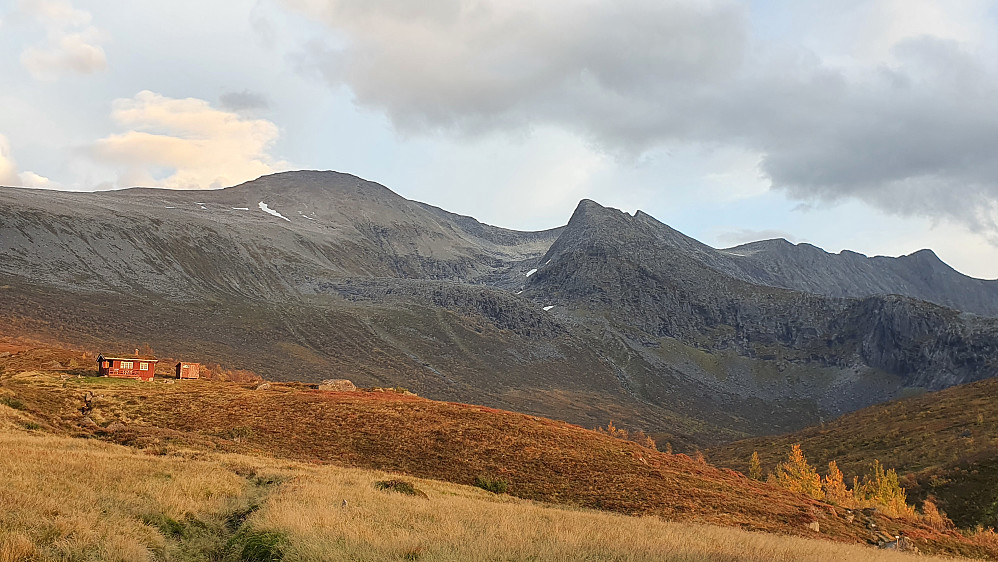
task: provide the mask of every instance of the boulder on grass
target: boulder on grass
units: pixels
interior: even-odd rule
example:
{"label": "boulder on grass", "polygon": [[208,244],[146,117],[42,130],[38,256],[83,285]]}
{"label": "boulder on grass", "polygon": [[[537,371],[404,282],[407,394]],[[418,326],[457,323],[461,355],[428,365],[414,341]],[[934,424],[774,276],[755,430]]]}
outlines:
{"label": "boulder on grass", "polygon": [[318,389],[324,391],[350,392],[358,390],[357,388],[350,380],[344,379],[328,379],[323,381],[319,384]]}

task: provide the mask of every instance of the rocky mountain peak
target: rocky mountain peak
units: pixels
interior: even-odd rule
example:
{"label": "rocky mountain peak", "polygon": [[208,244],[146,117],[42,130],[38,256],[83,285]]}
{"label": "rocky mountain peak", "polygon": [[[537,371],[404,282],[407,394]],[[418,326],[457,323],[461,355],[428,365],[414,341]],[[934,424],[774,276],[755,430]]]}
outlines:
{"label": "rocky mountain peak", "polygon": [[256,192],[277,195],[294,199],[305,198],[323,198],[335,196],[370,201],[397,202],[405,199],[383,185],[350,174],[333,171],[304,170],[298,171],[280,172],[264,176],[223,190],[230,192]]}
{"label": "rocky mountain peak", "polygon": [[632,218],[626,213],[619,210],[604,206],[590,199],[582,199],[577,206],[566,227],[568,229],[588,228],[603,225],[610,223],[625,224],[626,220]]}
{"label": "rocky mountain peak", "polygon": [[951,267],[941,260],[935,252],[930,249],[922,249],[908,255],[899,257],[899,261],[907,262],[928,270],[938,271],[955,272]]}

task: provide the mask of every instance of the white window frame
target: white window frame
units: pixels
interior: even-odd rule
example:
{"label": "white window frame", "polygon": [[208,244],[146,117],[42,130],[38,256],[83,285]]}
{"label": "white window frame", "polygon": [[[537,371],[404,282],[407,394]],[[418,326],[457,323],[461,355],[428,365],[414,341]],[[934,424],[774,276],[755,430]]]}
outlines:
{"label": "white window frame", "polygon": [[132,361],[121,361],[120,363],[120,367],[118,368],[125,370],[132,370],[134,367],[134,362]]}
{"label": "white window frame", "polygon": [[149,369],[149,363],[147,362],[140,362],[139,365],[139,370],[143,370],[144,371]]}

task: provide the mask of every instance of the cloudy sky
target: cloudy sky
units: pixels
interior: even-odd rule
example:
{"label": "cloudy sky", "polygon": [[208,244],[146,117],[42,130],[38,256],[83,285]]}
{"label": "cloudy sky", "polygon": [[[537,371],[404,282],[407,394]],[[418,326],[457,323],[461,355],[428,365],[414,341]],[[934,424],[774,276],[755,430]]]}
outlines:
{"label": "cloudy sky", "polygon": [[539,229],[562,225],[582,197],[629,211],[640,209],[711,245],[721,247],[778,236],[836,251],[847,248],[869,254],[901,255],[928,246],[964,274],[998,278],[998,3],[992,0],[744,0],[286,0],[123,2],[116,0],[0,0],[0,184],[75,190],[111,189],[136,185],[207,189],[233,185],[277,170],[334,168],[380,182],[401,194],[512,229]]}

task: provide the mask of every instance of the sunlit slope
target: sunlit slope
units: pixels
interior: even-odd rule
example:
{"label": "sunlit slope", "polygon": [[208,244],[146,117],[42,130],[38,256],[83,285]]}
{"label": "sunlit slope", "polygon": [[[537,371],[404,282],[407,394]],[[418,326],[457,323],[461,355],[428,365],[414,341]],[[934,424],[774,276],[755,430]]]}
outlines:
{"label": "sunlit slope", "polygon": [[370,560],[571,560],[586,559],[647,561],[694,560],[719,561],[824,560],[915,560],[913,556],[880,552],[865,546],[812,539],[770,535],[708,525],[671,523],[652,517],[632,517],[539,504],[434,480],[408,479],[426,498],[377,491],[374,482],[399,476],[366,470],[307,464],[256,456],[187,451],[159,455],[98,441],[57,437],[23,429],[20,415],[0,405],[0,469],[6,481],[0,492],[0,556],[5,561],[73,559],[134,561],[153,560]]}
{"label": "sunlit slope", "polygon": [[[208,381],[143,383],[117,379],[80,378],[42,371],[8,371],[0,381],[0,402],[14,425],[33,432],[94,438],[124,444],[156,456],[167,457],[225,453],[249,454],[279,462],[304,462],[390,471],[459,484],[470,484],[480,479],[505,482],[510,496],[581,508],[591,508],[628,515],[656,516],[683,523],[695,522],[864,544],[876,540],[864,521],[851,519],[845,509],[812,500],[771,485],[679,455],[664,453],[561,422],[477,406],[433,401],[392,391],[336,393],[317,391],[295,383],[271,383],[265,387]],[[916,520],[893,519],[882,514],[873,516],[880,528],[907,534],[923,551],[984,555],[986,548],[956,532],[931,528]],[[88,391],[95,396],[88,410],[83,399]]]}
{"label": "sunlit slope", "polygon": [[709,456],[714,463],[746,471],[752,451],[758,451],[764,468],[772,469],[793,443],[800,443],[809,458],[820,467],[834,459],[847,477],[867,470],[874,458],[908,476],[902,482],[917,500],[931,494],[937,497],[940,506],[960,526],[998,525],[998,378],[986,380],[860,410],[819,426],[809,428],[793,434],[740,441],[711,451]]}

